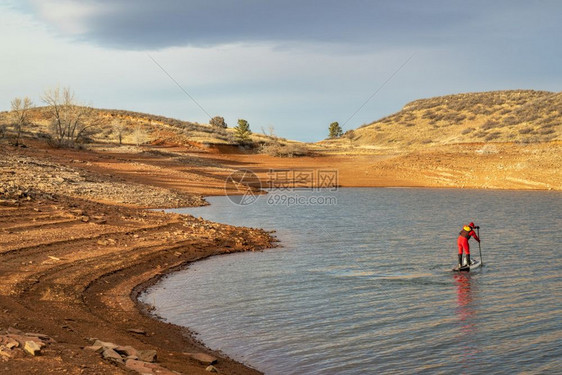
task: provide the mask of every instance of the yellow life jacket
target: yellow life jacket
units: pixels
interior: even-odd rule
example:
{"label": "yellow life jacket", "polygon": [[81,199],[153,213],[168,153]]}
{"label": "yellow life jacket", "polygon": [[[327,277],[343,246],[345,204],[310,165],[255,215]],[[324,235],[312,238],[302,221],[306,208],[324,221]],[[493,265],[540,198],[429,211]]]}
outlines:
{"label": "yellow life jacket", "polygon": [[459,235],[465,238],[470,238],[470,233],[473,229],[469,226],[465,225],[460,232]]}

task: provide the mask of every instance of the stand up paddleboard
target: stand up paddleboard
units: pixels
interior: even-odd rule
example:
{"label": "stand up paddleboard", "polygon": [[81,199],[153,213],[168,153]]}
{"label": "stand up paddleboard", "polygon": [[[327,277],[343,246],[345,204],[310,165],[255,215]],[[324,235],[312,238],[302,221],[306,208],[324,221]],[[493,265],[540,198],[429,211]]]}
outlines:
{"label": "stand up paddleboard", "polygon": [[471,258],[471,262],[468,266],[465,259],[463,259],[463,265],[459,269],[458,264],[454,269],[453,267],[452,271],[457,272],[468,272],[472,270],[474,271],[476,269],[482,266],[482,264],[480,260]]}

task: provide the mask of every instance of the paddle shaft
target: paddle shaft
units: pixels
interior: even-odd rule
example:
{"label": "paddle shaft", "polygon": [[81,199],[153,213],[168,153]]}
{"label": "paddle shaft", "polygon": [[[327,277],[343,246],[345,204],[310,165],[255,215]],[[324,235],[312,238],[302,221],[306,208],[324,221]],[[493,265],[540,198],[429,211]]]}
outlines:
{"label": "paddle shaft", "polygon": [[[481,265],[484,266],[484,264],[481,251],[481,245],[479,240],[478,244],[479,248],[479,252],[480,256]],[[476,228],[478,237],[480,239],[479,227]]]}

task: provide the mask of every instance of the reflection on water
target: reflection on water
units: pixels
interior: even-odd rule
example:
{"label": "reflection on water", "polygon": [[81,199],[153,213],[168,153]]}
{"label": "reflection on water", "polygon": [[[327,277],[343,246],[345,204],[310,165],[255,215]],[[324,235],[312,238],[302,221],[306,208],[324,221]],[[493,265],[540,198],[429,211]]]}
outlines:
{"label": "reflection on water", "polygon": [[[207,259],[165,279],[143,298],[156,305],[156,314],[172,322],[191,327],[207,345],[270,374],[330,374],[539,373],[559,373],[562,368],[562,283],[559,270],[562,266],[559,245],[562,241],[562,193],[411,189],[344,189],[337,192],[337,206],[284,207],[267,205],[263,199],[250,206],[234,206],[225,198],[212,198],[210,207],[192,210],[195,215],[218,221],[276,230],[284,247],[259,253],[237,254]],[[459,226],[469,218],[481,225],[482,252],[487,264],[478,272],[463,274],[449,272],[456,262],[456,238]]]}
{"label": "reflection on water", "polygon": [[474,333],[475,327],[474,320],[476,311],[473,305],[473,291],[471,288],[471,279],[469,274],[460,273],[453,275],[457,285],[457,307],[456,311],[461,327],[461,333],[466,334]]}
{"label": "reflection on water", "polygon": [[468,273],[455,274],[454,279],[456,284],[457,300],[457,307],[456,312],[460,328],[457,337],[460,343],[462,354],[462,360],[463,368],[467,368],[478,357],[479,347],[475,339],[478,328],[477,323],[477,308],[475,305],[475,296],[476,292],[471,283],[471,275]]}

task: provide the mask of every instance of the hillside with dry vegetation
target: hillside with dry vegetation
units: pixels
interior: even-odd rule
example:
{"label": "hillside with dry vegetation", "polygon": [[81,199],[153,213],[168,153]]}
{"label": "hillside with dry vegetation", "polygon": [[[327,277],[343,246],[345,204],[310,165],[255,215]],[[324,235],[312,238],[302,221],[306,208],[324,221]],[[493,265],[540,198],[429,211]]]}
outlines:
{"label": "hillside with dry vegetation", "polygon": [[[80,123],[76,132],[76,139],[72,141],[74,147],[83,147],[87,144],[92,143],[141,145],[145,144],[160,145],[172,144],[188,147],[197,147],[215,145],[243,146],[256,152],[273,156],[286,157],[303,156],[308,154],[308,148],[304,143],[275,136],[273,128],[252,133],[246,143],[237,139],[235,128],[180,120],[163,116],[124,110],[106,109],[101,109],[79,106],[74,106],[73,110],[80,113]],[[29,109],[28,122],[23,130],[23,135],[29,138],[37,138],[50,141],[56,146],[52,110],[48,107],[36,107]],[[0,138],[15,138],[14,123],[14,112],[0,112]]]}
{"label": "hillside with dry vegetation", "polygon": [[[173,141],[180,143],[190,141],[196,141],[216,143],[227,143],[231,140],[226,129],[204,124],[179,120],[162,116],[123,110],[89,108],[86,115],[82,118],[83,126],[89,126],[88,130],[84,135],[83,142],[95,141],[100,142],[113,142],[118,141],[120,135],[123,143],[143,143],[155,141]],[[37,107],[30,110],[30,123],[27,129],[28,133],[42,137],[49,137],[50,129],[52,119],[51,112],[48,107]],[[11,125],[10,112],[0,112],[0,124]]]}
{"label": "hillside with dry vegetation", "polygon": [[408,103],[400,111],[347,133],[341,139],[329,140],[328,144],[352,144],[357,147],[404,148],[414,148],[461,143],[513,142],[522,143],[538,143],[562,140],[562,92],[556,93],[543,91],[523,90],[514,90],[450,95],[418,100]]}

